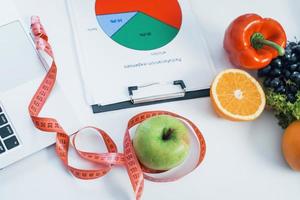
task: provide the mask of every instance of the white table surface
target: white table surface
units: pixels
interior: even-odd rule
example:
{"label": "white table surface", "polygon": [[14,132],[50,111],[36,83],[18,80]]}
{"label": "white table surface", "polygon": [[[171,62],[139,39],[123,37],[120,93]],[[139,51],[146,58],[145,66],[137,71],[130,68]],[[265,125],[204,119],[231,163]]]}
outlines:
{"label": "white table surface", "polygon": [[[86,104],[84,100],[80,79],[79,68],[76,58],[70,24],[67,17],[66,6],[64,0],[15,0],[22,16],[26,23],[29,23],[29,17],[34,14],[40,15],[48,33],[54,50],[59,69],[58,79],[83,123],[100,127],[110,133],[120,149],[121,149],[124,130],[128,119],[135,114],[143,111],[160,109],[172,111],[188,117],[198,125],[202,131],[207,143],[207,154],[203,164],[193,172],[182,179],[172,183],[154,183],[146,181],[143,200],[162,199],[166,200],[197,199],[209,200],[222,199],[251,200],[256,199],[289,200],[300,199],[300,174],[289,169],[282,156],[280,147],[282,132],[271,113],[265,112],[257,121],[244,123],[235,123],[226,121],[217,117],[212,110],[208,98],[163,104],[119,111],[94,115]],[[50,147],[1,171],[0,172],[0,200],[29,199],[41,199],[45,200],[62,199],[79,200],[83,199],[96,200],[115,200],[132,199],[133,193],[126,171],[122,168],[115,168],[106,176],[100,179],[92,181],[83,181],[73,178],[64,168],[54,152],[54,148]],[[211,0],[207,1],[191,0],[195,11],[203,28],[215,64],[218,69],[231,66],[223,55],[222,40],[225,28],[233,18],[246,12],[257,12],[266,16],[275,17],[285,25],[290,39],[297,34],[300,38],[300,27],[296,20],[297,12],[300,8],[300,3],[295,0],[282,1],[278,0],[246,0],[242,1],[236,0]]]}

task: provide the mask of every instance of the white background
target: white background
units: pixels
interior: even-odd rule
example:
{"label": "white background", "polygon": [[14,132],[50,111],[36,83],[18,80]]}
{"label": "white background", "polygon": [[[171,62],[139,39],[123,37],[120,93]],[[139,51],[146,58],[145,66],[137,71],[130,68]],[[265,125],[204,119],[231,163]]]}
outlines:
{"label": "white background", "polygon": [[[77,63],[74,45],[64,0],[15,0],[24,20],[28,24],[30,15],[35,14],[40,15],[48,33],[53,46],[59,69],[58,78],[64,91],[71,101],[80,119],[86,124],[98,126],[110,133],[111,137],[116,141],[120,150],[121,148],[123,135],[128,118],[141,111],[161,109],[176,112],[189,118],[199,126],[203,133],[207,143],[207,154],[203,164],[192,173],[177,182],[159,184],[146,181],[143,200],[162,199],[166,200],[197,199],[209,200],[222,199],[251,200],[256,199],[289,200],[300,199],[300,174],[289,169],[282,157],[280,148],[282,132],[271,113],[265,112],[256,122],[236,123],[226,121],[217,117],[212,110],[208,98],[177,102],[94,115],[84,101],[80,80],[79,67]],[[65,170],[51,147],[20,162],[0,172],[0,198],[4,200],[19,199],[40,199],[51,200],[55,199],[90,200],[126,200],[132,198],[132,190],[125,170],[121,168],[114,168],[106,177],[93,181],[81,181],[74,178]],[[278,19],[284,26],[291,40],[295,35],[300,37],[299,14],[300,3],[295,0],[282,1],[278,0],[246,0],[242,1],[234,0],[219,1],[215,0],[203,1],[191,0],[205,34],[215,64],[218,69],[230,66],[224,55],[222,48],[222,39],[226,27],[232,19],[246,12],[256,12],[260,14]]]}

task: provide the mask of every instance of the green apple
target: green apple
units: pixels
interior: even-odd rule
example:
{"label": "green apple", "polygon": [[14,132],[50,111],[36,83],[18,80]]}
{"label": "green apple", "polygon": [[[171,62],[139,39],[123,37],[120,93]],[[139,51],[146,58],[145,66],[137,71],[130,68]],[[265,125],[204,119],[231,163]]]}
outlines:
{"label": "green apple", "polygon": [[160,115],[148,119],[144,121],[138,126],[135,134],[133,140],[133,145],[137,156],[140,162],[146,167],[150,169],[157,170],[168,170],[173,168],[181,164],[189,154],[190,145],[190,141],[189,130],[183,122],[176,118],[166,115]]}

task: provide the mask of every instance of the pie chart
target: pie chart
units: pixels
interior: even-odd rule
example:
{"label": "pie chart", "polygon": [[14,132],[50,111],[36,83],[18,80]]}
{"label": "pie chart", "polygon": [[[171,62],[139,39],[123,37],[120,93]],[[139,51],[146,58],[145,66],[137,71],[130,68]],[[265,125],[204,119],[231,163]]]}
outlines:
{"label": "pie chart", "polygon": [[181,27],[182,21],[182,14],[180,6],[177,0],[100,0],[96,0],[95,9],[96,17],[99,25],[104,32],[108,36],[117,43],[125,47],[136,50],[142,50],[144,51],[158,49],[170,43],[177,35]]}

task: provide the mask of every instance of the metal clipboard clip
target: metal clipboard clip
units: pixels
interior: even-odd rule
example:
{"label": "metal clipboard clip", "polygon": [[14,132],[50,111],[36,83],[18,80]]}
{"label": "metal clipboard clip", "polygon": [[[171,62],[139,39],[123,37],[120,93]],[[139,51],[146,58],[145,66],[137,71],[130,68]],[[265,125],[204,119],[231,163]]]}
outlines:
{"label": "metal clipboard clip", "polygon": [[179,98],[185,97],[186,93],[186,86],[183,80],[176,80],[176,81],[164,83],[157,82],[139,86],[132,86],[128,87],[129,96],[132,103],[134,104],[138,104],[151,102],[160,101]]}

